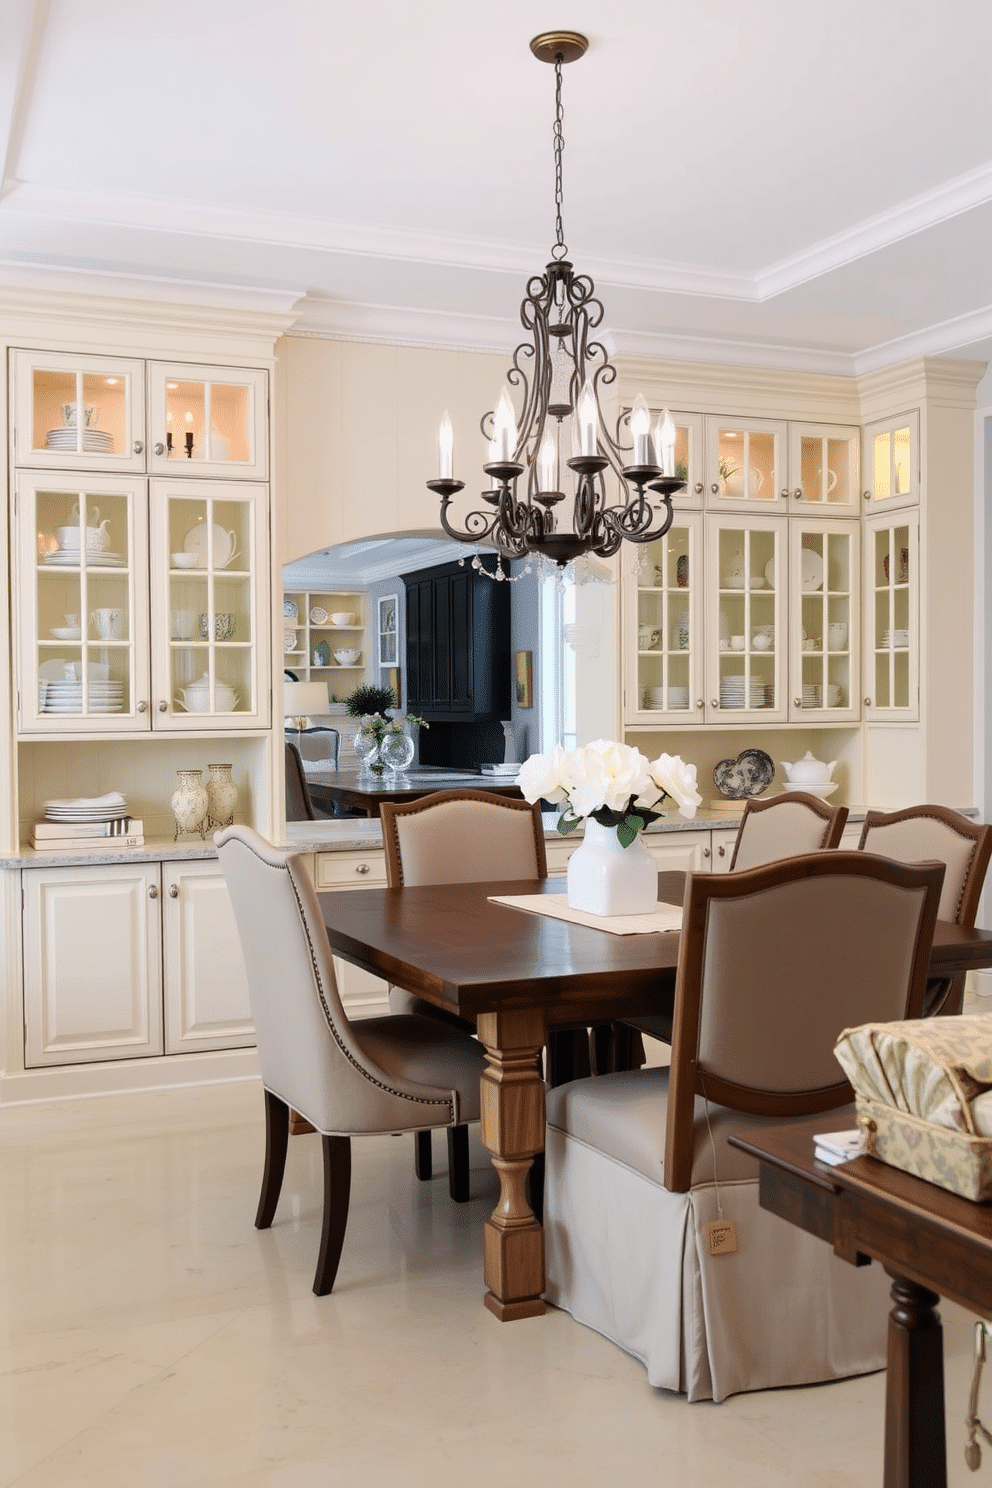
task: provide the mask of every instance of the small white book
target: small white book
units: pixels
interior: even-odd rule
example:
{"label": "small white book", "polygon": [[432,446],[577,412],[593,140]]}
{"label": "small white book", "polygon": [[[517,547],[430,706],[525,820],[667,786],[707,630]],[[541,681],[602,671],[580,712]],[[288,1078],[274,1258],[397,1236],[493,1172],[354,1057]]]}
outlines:
{"label": "small white book", "polygon": [[814,1155],[816,1159],[829,1165],[835,1166],[861,1155],[866,1151],[865,1134],[859,1129],[855,1129],[818,1135],[814,1135]]}

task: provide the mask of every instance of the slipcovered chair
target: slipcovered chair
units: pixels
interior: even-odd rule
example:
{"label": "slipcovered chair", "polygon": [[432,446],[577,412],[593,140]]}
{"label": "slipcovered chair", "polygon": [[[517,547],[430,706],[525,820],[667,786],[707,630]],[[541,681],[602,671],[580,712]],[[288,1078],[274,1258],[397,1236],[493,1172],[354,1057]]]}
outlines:
{"label": "slipcovered chair", "polygon": [[255,1223],[260,1230],[270,1226],[276,1210],[287,1156],[289,1107],[299,1111],[322,1136],[324,1180],[323,1223],[313,1291],[322,1296],[332,1289],[344,1240],[349,1206],[352,1135],[452,1127],[479,1119],[480,1081],[485,1063],[482,1045],[466,1034],[417,1016],[390,1016],[349,1022],[342,1006],[317,898],[300,856],[276,851],[248,828],[233,827],[216,834],[215,841],[234,910],[245,959],[265,1097],[266,1147],[263,1181]]}
{"label": "slipcovered chair", "polygon": [[[407,803],[382,802],[380,810],[388,887],[501,880],[505,881],[543,879],[547,876],[543,823],[538,805],[481,791],[459,789],[439,791]],[[448,1129],[449,1185],[453,1199],[468,1198],[468,1130]],[[475,1025],[396,987],[390,987],[390,1006],[396,1013],[417,1013],[473,1033]],[[429,1180],[432,1173],[431,1132],[423,1131],[416,1136],[415,1167],[418,1178]]]}
{"label": "slipcovered chair", "polygon": [[[547,1298],[643,1361],[651,1385],[716,1402],[736,1392],[819,1381],[880,1369],[886,1358],[888,1280],[880,1266],[851,1267],[816,1238],[759,1208],[757,1162],[727,1144],[730,1135],[845,1107],[853,1095],[832,1053],[838,1035],[849,1025],[919,1016],[944,865],[904,865],[858,851],[805,855],[732,874],[690,877],[679,954],[671,1065],[580,1080],[548,1093],[545,1210]],[[736,1225],[736,1252],[709,1255],[708,1225],[719,1218]]]}
{"label": "slipcovered chair", "polygon": [[[847,820],[848,809],[842,806],[830,807],[820,798],[806,792],[790,792],[767,800],[747,800],[738,830],[729,871],[742,870],[787,857],[838,847]],[[617,1069],[629,1068],[632,1062],[624,1056],[625,1042],[622,1030],[627,1028],[667,1043],[672,1039],[672,1018],[667,1014],[646,1014],[620,1022],[616,1040],[614,1062]]]}
{"label": "slipcovered chair", "polygon": [[[933,860],[945,862],[946,871],[937,918],[969,928],[973,928],[992,851],[992,827],[972,822],[952,810],[938,805],[924,804],[889,813],[869,811],[866,816],[859,845],[860,849],[890,857],[902,862]],[[933,978],[928,981],[923,1016],[961,1014],[966,980],[963,974],[953,978]]]}

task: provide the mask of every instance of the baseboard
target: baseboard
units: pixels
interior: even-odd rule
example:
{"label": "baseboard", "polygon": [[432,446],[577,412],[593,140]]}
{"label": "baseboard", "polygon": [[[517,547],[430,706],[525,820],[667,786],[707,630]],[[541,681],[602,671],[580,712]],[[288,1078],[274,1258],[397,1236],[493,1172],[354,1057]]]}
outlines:
{"label": "baseboard", "polygon": [[126,1061],[110,1061],[81,1065],[52,1067],[3,1073],[0,1077],[0,1106],[37,1102],[48,1102],[190,1086],[255,1080],[259,1078],[258,1056],[255,1047]]}

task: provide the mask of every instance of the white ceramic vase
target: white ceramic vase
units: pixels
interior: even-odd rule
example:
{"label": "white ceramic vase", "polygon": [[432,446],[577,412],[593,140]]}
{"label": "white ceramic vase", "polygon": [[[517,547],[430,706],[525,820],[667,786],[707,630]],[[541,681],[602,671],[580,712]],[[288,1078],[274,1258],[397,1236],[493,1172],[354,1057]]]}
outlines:
{"label": "white ceramic vase", "polygon": [[176,825],[174,840],[178,840],[181,833],[197,833],[204,838],[208,806],[207,792],[201,782],[202,770],[177,770],[178,785],[170,802]]}
{"label": "white ceramic vase", "polygon": [[591,818],[585,818],[583,840],[569,859],[567,873],[567,899],[571,908],[597,916],[632,915],[653,912],[657,902],[657,866],[639,834],[626,849],[620,844],[615,827],[607,827]]}
{"label": "white ceramic vase", "polygon": [[237,799],[237,788],[233,780],[231,764],[209,764],[208,769],[208,779],[206,785],[207,805],[207,829],[218,830],[232,825],[234,820],[234,811]]}

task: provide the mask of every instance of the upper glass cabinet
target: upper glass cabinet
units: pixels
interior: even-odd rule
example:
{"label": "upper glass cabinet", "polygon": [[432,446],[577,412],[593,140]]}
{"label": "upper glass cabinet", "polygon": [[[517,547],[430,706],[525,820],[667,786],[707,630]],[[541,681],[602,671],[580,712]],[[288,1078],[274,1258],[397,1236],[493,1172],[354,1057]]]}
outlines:
{"label": "upper glass cabinet", "polygon": [[866,425],[863,431],[865,485],[865,498],[870,504],[866,510],[883,506],[890,509],[917,504],[919,499],[919,413],[913,412],[897,418]]}
{"label": "upper glass cabinet", "polygon": [[703,721],[702,677],[702,516],[689,513],[677,519],[664,537],[644,546],[625,545],[625,614],[627,671],[625,679],[625,718],[628,723],[646,725],[697,723]]}
{"label": "upper glass cabinet", "polygon": [[853,427],[789,424],[789,503],[805,508],[817,507],[838,515],[858,513],[860,505],[860,431]]}
{"label": "upper glass cabinet", "polygon": [[712,508],[749,510],[759,507],[765,510],[784,509],[788,492],[785,485],[787,424],[749,419],[721,420],[715,417],[706,417],[706,484],[707,504]]}
{"label": "upper glass cabinet", "polygon": [[124,471],[145,469],[144,422],[144,362],[131,360],[16,350],[13,354],[14,408],[14,462],[20,467],[87,468]]}
{"label": "upper glass cabinet", "polygon": [[265,372],[230,368],[151,363],[149,371],[150,438],[149,469],[188,477],[229,473],[244,477],[266,478],[268,462],[266,431],[267,385]]}

